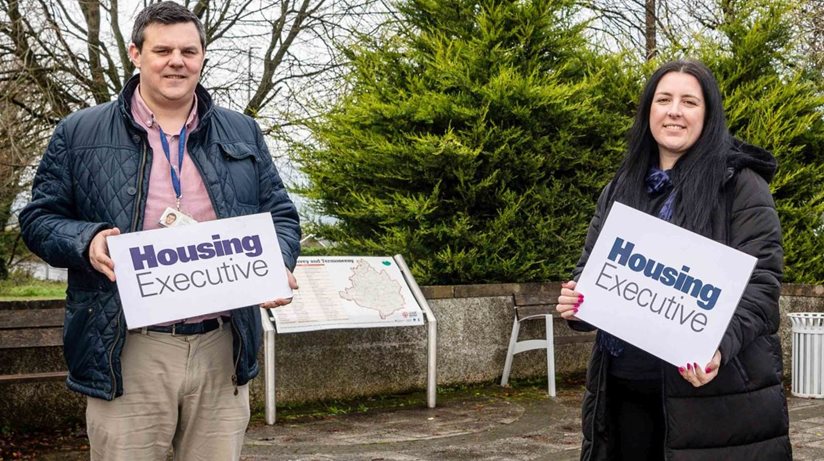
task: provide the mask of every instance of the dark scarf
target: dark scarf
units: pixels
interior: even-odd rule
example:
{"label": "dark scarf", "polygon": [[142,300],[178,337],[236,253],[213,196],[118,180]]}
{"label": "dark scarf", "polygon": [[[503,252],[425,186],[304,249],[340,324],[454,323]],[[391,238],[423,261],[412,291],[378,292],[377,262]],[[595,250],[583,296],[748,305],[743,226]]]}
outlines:
{"label": "dark scarf", "polygon": [[[660,219],[670,222],[672,218],[674,207],[674,200],[675,194],[669,174],[669,170],[662,170],[656,167],[651,167],[648,171],[647,175],[645,179],[646,190],[649,195],[653,197],[671,189],[669,194],[658,214]],[[625,344],[624,341],[602,330],[598,330],[596,340],[599,349],[606,352],[615,357],[619,356],[623,353]]]}

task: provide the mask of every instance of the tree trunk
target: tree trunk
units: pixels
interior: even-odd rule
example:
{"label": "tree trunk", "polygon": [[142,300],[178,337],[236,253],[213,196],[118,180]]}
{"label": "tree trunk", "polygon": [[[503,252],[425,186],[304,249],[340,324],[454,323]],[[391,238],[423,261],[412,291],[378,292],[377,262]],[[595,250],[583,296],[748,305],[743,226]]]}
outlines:
{"label": "tree trunk", "polygon": [[645,0],[645,43],[646,59],[649,60],[653,59],[657,55],[656,32],[656,0]]}

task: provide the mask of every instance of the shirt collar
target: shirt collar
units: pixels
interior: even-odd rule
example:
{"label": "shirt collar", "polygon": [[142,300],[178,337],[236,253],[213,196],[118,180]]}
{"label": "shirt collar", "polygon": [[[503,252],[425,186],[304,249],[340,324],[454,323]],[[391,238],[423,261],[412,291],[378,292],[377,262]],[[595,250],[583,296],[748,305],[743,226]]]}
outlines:
{"label": "shirt collar", "polygon": [[[138,85],[132,96],[132,114],[138,123],[146,129],[160,128],[155,119],[154,113],[149,108],[140,94],[140,85]],[[186,122],[186,128],[189,133],[196,126],[198,121],[198,115],[197,111],[198,103],[197,95],[193,95],[193,102],[192,107]]]}

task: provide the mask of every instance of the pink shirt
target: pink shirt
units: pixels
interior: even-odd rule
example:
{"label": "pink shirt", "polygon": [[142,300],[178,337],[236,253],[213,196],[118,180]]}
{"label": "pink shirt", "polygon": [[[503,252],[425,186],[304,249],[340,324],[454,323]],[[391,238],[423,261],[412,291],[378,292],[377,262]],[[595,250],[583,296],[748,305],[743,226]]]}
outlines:
{"label": "pink shirt", "polygon": [[[160,127],[151,111],[141,97],[138,86],[132,97],[132,114],[136,121],[147,131],[149,144],[153,152],[147,199],[144,214],[143,230],[156,229],[161,227],[159,221],[162,214],[167,207],[176,208],[176,196],[172,182],[170,168],[174,168],[180,179],[182,193],[180,207],[182,211],[199,222],[214,220],[216,216],[203,181],[188,152],[188,146],[185,146],[182,170],[178,171],[178,152],[180,140],[180,127],[171,127],[163,130],[167,137],[171,161],[171,165],[164,152],[160,138]],[[198,127],[197,102],[195,97],[192,109],[186,122],[187,136]]]}
{"label": "pink shirt", "polygon": [[[160,127],[153,114],[140,95],[139,86],[132,96],[131,107],[132,115],[138,124],[147,131],[149,145],[153,152],[148,187],[148,193],[144,213],[143,230],[157,229],[162,227],[159,223],[160,217],[167,207],[176,208],[176,195],[172,182],[170,168],[174,168],[180,179],[181,189],[180,210],[199,222],[214,220],[217,218],[201,176],[189,155],[188,146],[184,145],[184,157],[181,171],[178,171],[178,152],[180,140],[180,127],[172,127],[163,130],[167,137],[172,166],[167,158],[162,147]],[[198,127],[197,100],[195,95],[192,108],[186,123],[186,137]],[[185,323],[195,323],[229,314],[227,312],[220,312],[187,319]],[[161,325],[169,325],[178,322],[169,322]]]}

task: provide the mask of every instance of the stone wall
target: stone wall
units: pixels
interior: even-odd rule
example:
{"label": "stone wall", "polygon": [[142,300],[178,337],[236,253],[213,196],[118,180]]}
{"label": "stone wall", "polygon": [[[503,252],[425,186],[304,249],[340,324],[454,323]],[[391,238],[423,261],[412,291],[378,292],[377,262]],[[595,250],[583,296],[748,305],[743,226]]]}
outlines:
{"label": "stone wall", "polygon": [[[426,389],[426,327],[393,328],[336,330],[280,335],[276,336],[277,402],[281,404],[359,397]],[[557,283],[540,284],[507,284],[421,287],[437,319],[438,332],[437,381],[440,386],[500,381],[516,307],[544,302],[549,309],[560,289]],[[84,399],[66,390],[62,383],[39,383],[35,384],[0,384],[0,427],[46,426],[60,424],[68,420],[82,421]],[[790,378],[790,324],[785,315],[792,312],[824,312],[824,286],[783,285],[781,298],[782,324],[781,330],[785,361],[785,377]],[[585,370],[594,335],[573,332],[556,316],[554,323],[557,374],[561,375]],[[0,350],[0,375],[27,371],[64,369],[59,348],[43,348],[35,350]],[[529,351],[515,356],[511,378],[543,377],[546,373],[546,357],[543,351]],[[544,324],[540,321],[525,322],[520,338],[543,337]],[[252,382],[252,402],[255,409],[263,409],[263,375]]]}

